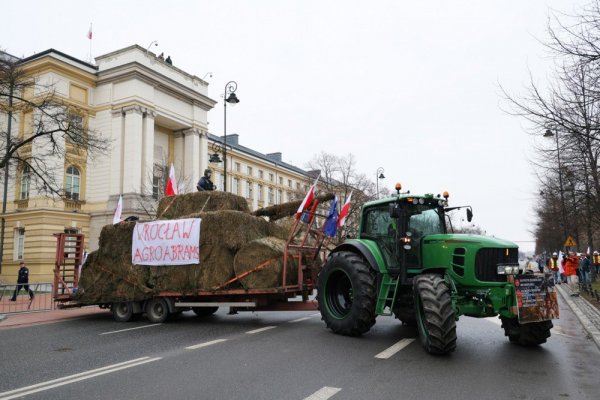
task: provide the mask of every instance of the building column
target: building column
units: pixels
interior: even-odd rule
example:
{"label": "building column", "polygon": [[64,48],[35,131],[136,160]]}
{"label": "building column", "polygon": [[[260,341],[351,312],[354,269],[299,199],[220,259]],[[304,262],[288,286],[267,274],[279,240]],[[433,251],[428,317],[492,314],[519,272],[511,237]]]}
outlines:
{"label": "building column", "polygon": [[[195,182],[197,182],[204,173],[204,169],[210,168],[209,162],[208,160],[210,156],[209,153],[209,148],[208,133],[205,131],[201,131],[199,145],[199,166],[198,175]],[[213,171],[213,175],[212,179],[214,184],[218,186],[218,182],[216,180],[216,175]]]}
{"label": "building column", "polygon": [[147,109],[143,115],[142,154],[142,172],[141,176],[142,182],[142,188],[145,194],[152,194],[152,183],[154,168],[154,127],[156,112]]}
{"label": "building column", "polygon": [[187,129],[182,132],[184,137],[184,150],[183,169],[184,173],[183,175],[186,182],[186,192],[191,192],[195,191],[195,186],[200,177],[199,167],[200,169],[200,155],[199,151],[200,147],[200,140],[201,132],[195,128]]}
{"label": "building column", "polygon": [[139,148],[143,141],[143,113],[141,107],[137,106],[131,106],[123,109],[125,116],[123,142],[123,186],[122,184],[123,193],[141,193],[142,171],[142,156],[143,150]]}
{"label": "building column", "polygon": [[122,173],[123,167],[122,163],[123,143],[123,129],[124,115],[123,110],[119,109],[117,110],[113,110],[111,124],[111,139],[112,147],[110,155],[110,172],[109,195],[118,195],[122,193]]}

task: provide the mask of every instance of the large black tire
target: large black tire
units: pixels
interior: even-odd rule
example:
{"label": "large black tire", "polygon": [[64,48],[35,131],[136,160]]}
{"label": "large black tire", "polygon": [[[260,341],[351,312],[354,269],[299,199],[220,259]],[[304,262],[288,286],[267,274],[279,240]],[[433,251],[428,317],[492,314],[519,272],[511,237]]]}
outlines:
{"label": "large black tire", "polygon": [[358,336],[368,331],[375,323],[376,288],[375,273],[360,256],[350,252],[337,252],[330,257],[320,273],[318,279],[318,292],[317,297],[322,318],[325,322],[327,327],[336,333],[351,336]]}
{"label": "large black tire", "polygon": [[148,320],[153,323],[162,323],[166,321],[169,315],[169,311],[167,302],[163,298],[157,297],[149,300],[146,305],[145,309]]}
{"label": "large black tire", "polygon": [[524,324],[520,324],[517,318],[510,318],[500,317],[502,323],[502,327],[505,332],[505,336],[508,336],[510,342],[525,346],[536,346],[545,343],[551,335],[550,329],[551,330],[553,326],[552,321],[543,321]]}
{"label": "large black tire", "polygon": [[415,277],[413,285],[418,328],[421,343],[427,352],[433,354],[446,354],[454,351],[456,347],[456,321],[449,289],[440,275],[434,274],[424,274]]}
{"label": "large black tire", "polygon": [[415,307],[414,302],[414,296],[408,291],[404,291],[398,294],[393,310],[393,312],[396,318],[401,321],[403,325],[415,327],[417,326],[417,319]]}
{"label": "large black tire", "polygon": [[218,307],[193,307],[192,309],[195,314],[199,317],[203,317],[213,315],[218,309]]}
{"label": "large black tire", "polygon": [[130,302],[116,302],[111,304],[111,308],[113,319],[118,322],[127,322],[132,320],[134,315],[133,310],[133,304]]}

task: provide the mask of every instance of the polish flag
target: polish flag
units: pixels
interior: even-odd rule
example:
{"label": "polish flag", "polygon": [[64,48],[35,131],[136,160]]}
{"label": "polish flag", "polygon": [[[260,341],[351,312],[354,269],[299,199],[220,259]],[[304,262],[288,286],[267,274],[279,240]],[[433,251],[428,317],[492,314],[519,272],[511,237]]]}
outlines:
{"label": "polish flag", "polygon": [[90,24],[90,26],[89,30],[87,34],[87,38],[91,40],[92,38],[92,24]]}
{"label": "polish flag", "polygon": [[340,228],[345,224],[347,217],[349,213],[351,197],[352,196],[352,192],[351,192],[347,199],[342,208],[337,222],[338,228]]}
{"label": "polish flag", "polygon": [[316,179],[314,183],[310,188],[303,201],[297,211],[295,218],[298,220],[302,214],[310,205],[314,198],[315,191],[316,185],[320,176],[320,174]]}
{"label": "polish flag", "polygon": [[121,222],[122,206],[122,195],[120,195],[119,199],[115,212],[113,219],[113,224],[116,224]]}
{"label": "polish flag", "polygon": [[165,196],[169,196],[176,195],[178,190],[177,184],[175,176],[175,172],[173,163],[172,162],[170,169],[169,176],[166,187],[165,192]]}

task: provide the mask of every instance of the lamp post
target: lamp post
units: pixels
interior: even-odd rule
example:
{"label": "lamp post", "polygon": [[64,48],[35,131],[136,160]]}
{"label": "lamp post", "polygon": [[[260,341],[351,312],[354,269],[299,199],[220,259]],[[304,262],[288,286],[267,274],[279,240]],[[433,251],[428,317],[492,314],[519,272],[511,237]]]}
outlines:
{"label": "lamp post", "polygon": [[376,172],[376,187],[377,199],[379,199],[379,183],[378,185],[379,179],[385,179],[384,173],[384,169],[383,167],[379,167]]}
{"label": "lamp post", "polygon": [[227,120],[226,115],[226,111],[227,103],[234,105],[240,102],[235,94],[237,87],[237,83],[234,81],[230,81],[225,85],[224,98],[224,143],[223,147],[224,159],[224,192],[227,192],[227,135],[226,124]]}
{"label": "lamp post", "polygon": [[565,210],[565,206],[564,193],[562,172],[562,168],[560,158],[560,150],[558,130],[555,135],[550,129],[547,129],[543,136],[547,138],[551,137],[555,137],[556,141],[556,147],[558,168],[559,186],[559,190],[561,202],[561,214],[563,233],[563,240],[567,239],[566,221]]}

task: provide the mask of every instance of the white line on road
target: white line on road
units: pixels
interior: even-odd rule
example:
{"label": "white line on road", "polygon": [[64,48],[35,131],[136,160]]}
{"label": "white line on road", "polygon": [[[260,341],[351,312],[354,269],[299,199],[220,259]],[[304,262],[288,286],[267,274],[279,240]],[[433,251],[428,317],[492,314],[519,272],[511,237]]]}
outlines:
{"label": "white line on road", "polygon": [[159,360],[162,358],[160,357],[153,358],[145,357],[132,360],[76,374],[37,384],[6,392],[0,393],[0,400],[8,400],[47,390],[69,384],[99,376],[140,365]]}
{"label": "white line on road", "polygon": [[308,397],[307,397],[303,400],[325,400],[330,398],[343,389],[339,388],[331,387],[324,387],[319,390]]}
{"label": "white line on road", "polygon": [[375,354],[375,358],[384,359],[388,359],[396,353],[404,348],[410,344],[416,339],[413,338],[406,338],[401,340],[385,350],[376,355]]}
{"label": "white line on road", "polygon": [[134,330],[147,328],[157,326],[163,325],[159,323],[160,324],[154,324],[142,326],[131,328],[124,329],[115,331],[111,331],[98,334],[100,335],[107,335],[111,334],[124,332]]}
{"label": "white line on road", "polygon": [[186,347],[186,349],[192,350],[205,347],[227,341],[227,339],[217,339],[215,340],[199,344]]}
{"label": "white line on road", "polygon": [[246,332],[246,334],[254,334],[258,333],[272,329],[276,328],[276,326],[269,326],[265,327],[250,331]]}

